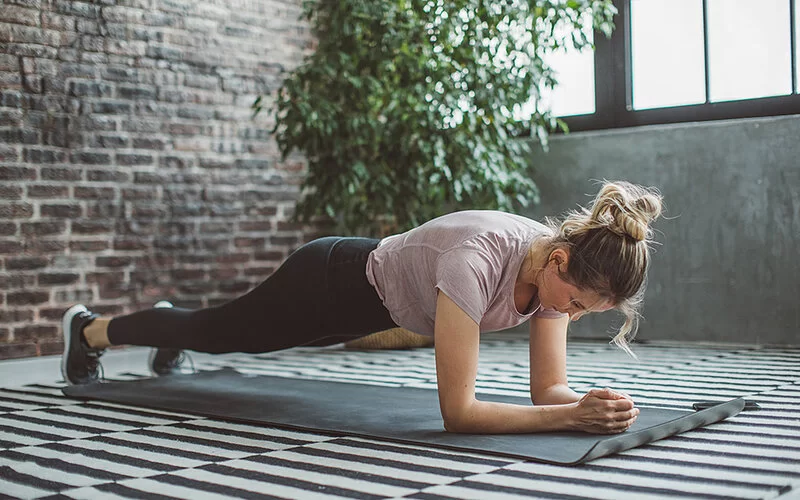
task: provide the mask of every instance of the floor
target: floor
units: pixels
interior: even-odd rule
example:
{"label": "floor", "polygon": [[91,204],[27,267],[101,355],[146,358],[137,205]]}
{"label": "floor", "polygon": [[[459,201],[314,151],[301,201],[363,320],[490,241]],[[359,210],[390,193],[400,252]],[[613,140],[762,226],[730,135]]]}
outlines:
{"label": "floor", "polygon": [[[110,404],[78,401],[63,397],[58,357],[0,362],[0,498],[184,498],[188,499],[259,498],[321,499],[342,498],[376,499],[389,498],[502,500],[518,498],[613,499],[703,498],[800,499],[800,348],[770,348],[741,345],[638,343],[635,348],[640,359],[636,362],[605,342],[571,342],[569,349],[569,382],[578,392],[605,385],[628,392],[640,405],[685,408],[692,402],[745,396],[761,404],[762,411],[744,413],[716,424],[572,468],[344,437],[336,437],[216,421],[185,414],[168,413]],[[397,386],[436,388],[432,350],[388,351],[352,351],[336,346],[329,348],[303,348],[265,355],[191,355],[197,370],[231,366],[243,372]],[[478,388],[480,393],[527,395],[527,345],[524,337],[514,334],[490,334],[482,341]],[[134,349],[109,353],[103,359],[106,378],[118,380],[145,376],[146,350]]]}

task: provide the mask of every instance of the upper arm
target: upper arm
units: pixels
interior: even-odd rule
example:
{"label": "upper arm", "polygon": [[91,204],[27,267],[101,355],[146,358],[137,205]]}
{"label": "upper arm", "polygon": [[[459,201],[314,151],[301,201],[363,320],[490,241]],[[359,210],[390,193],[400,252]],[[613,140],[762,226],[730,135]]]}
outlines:
{"label": "upper arm", "polygon": [[438,291],[434,330],[436,369],[440,407],[445,425],[461,417],[475,399],[475,380],[477,375],[480,331],[477,323],[442,291]]}
{"label": "upper arm", "polygon": [[437,259],[435,265],[435,279],[434,286],[440,294],[445,294],[464,312],[478,324],[486,312],[495,293],[499,279],[497,272],[499,267],[492,255],[472,248],[456,248],[441,254]]}
{"label": "upper arm", "polygon": [[534,316],[530,320],[530,386],[531,398],[535,401],[537,394],[546,389],[558,384],[567,385],[566,353],[567,330],[569,323],[569,315],[558,318],[538,318]]}

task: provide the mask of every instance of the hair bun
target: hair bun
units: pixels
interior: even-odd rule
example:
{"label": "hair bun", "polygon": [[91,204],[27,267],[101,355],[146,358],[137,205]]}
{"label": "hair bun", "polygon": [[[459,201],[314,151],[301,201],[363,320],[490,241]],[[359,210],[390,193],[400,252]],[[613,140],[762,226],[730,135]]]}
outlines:
{"label": "hair bun", "polygon": [[627,236],[637,241],[644,241],[651,236],[650,223],[660,215],[662,208],[662,199],[660,194],[652,188],[646,188],[623,181],[616,182],[606,182],[598,194],[592,206],[591,217],[594,222],[607,228],[620,236]]}

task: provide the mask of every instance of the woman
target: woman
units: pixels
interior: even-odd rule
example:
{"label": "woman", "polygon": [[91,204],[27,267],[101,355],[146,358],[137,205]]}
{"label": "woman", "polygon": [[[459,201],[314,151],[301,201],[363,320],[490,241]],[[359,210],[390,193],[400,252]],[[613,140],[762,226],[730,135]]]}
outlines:
{"label": "woman", "polygon": [[[65,350],[61,370],[70,385],[98,381],[98,359],[109,345],[130,344],[158,348],[151,369],[156,373],[169,373],[182,348],[211,353],[238,352],[267,352],[302,345],[329,345],[399,326],[424,335],[434,335],[439,401],[445,428],[454,433],[524,433],[559,430],[578,430],[596,433],[619,433],[630,427],[640,412],[628,396],[608,389],[594,389],[582,396],[568,388],[566,372],[566,339],[568,323],[588,313],[618,309],[628,318],[614,341],[629,352],[624,338],[634,332],[648,266],[650,224],[661,212],[661,198],[656,192],[625,182],[605,183],[590,208],[573,211],[561,222],[547,226],[520,216],[494,211],[463,211],[442,216],[407,232],[382,239],[328,237],[318,239],[299,248],[268,279],[247,294],[220,306],[197,310],[161,307],[113,318],[100,318],[81,305],[72,306],[63,316]],[[475,394],[480,332],[510,328],[530,319],[531,406],[478,401]]]}

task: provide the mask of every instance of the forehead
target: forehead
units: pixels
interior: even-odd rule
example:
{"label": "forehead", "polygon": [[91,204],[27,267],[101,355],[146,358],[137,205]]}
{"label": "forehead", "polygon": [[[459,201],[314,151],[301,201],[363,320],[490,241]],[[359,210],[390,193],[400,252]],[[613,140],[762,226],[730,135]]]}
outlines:
{"label": "forehead", "polygon": [[567,284],[569,288],[573,298],[586,308],[594,311],[601,312],[615,308],[613,302],[610,298],[604,297],[591,290],[581,290],[573,285]]}

